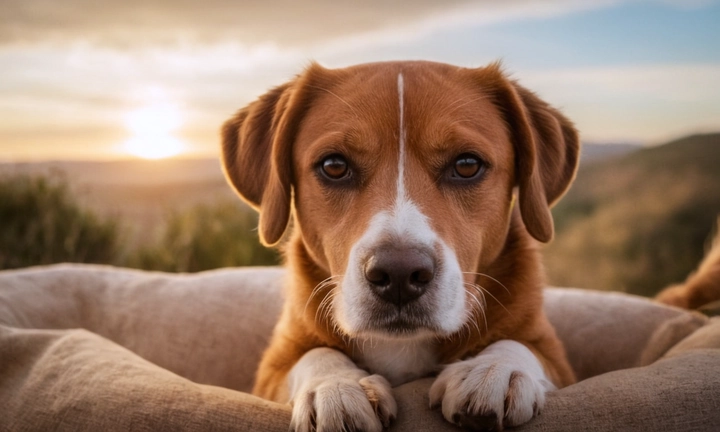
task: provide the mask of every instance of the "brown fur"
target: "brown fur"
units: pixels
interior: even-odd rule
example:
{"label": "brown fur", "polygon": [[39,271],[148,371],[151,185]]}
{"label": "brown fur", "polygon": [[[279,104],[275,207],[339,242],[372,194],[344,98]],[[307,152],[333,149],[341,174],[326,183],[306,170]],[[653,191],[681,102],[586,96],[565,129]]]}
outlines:
{"label": "brown fur", "polygon": [[707,254],[696,271],[689,275],[684,283],[666,288],[657,295],[656,299],[662,303],[688,309],[697,309],[712,302],[720,300],[720,231],[715,236],[715,237]]}
{"label": "brown fur", "polygon": [[[542,272],[535,239],[546,243],[554,235],[549,207],[565,192],[575,175],[579,148],[577,133],[567,119],[528,91],[504,77],[497,64],[476,70],[423,62],[367,64],[341,70],[326,70],[314,64],[295,80],[266,94],[227,122],[223,129],[223,162],[228,179],[243,198],[260,211],[260,236],[264,244],[276,244],[284,234],[293,208],[293,229],[285,250],[292,276],[282,316],[258,371],[254,394],[277,401],[287,401],[286,375],[303,354],[315,347],[332,347],[351,356],[351,347],[346,336],[338,333],[330,314],[317,312],[332,286],[311,297],[312,290],[329,276],[340,274],[347,264],[350,247],[363,233],[373,213],[392,204],[394,185],[393,168],[397,166],[397,96],[394,78],[401,69],[414,89],[407,93],[407,138],[409,155],[406,175],[414,180],[407,185],[411,194],[440,237],[455,250],[462,271],[483,273],[488,276],[466,275],[466,282],[479,284],[489,292],[486,309],[487,329],[480,310],[472,311],[477,327],[436,340],[436,352],[445,364],[477,353],[496,340],[511,339],[525,344],[536,354],[556,386],[565,386],[575,381],[563,348],[542,311]],[[470,144],[491,161],[492,175],[470,196],[461,191],[441,191],[426,172],[449,151],[458,152]],[[360,192],[348,194],[319,189],[312,168],[318,156],[328,149],[354,154],[370,180],[357,186]],[[512,206],[515,189],[519,195],[518,206]]]}

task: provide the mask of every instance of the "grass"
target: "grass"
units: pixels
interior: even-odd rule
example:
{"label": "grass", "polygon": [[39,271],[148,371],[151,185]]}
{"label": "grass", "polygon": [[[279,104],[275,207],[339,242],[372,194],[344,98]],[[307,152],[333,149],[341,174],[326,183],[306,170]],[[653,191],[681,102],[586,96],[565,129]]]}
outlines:
{"label": "grass", "polygon": [[26,175],[0,175],[0,223],[3,227],[0,231],[0,268],[16,268],[34,265],[61,262],[109,263],[115,264],[119,255],[119,228],[117,222],[111,219],[100,219],[92,212],[80,207],[71,196],[68,185],[62,175],[57,174],[47,177],[37,177]]}
{"label": "grass", "polygon": [[256,214],[243,206],[237,201],[221,201],[211,205],[201,204],[182,212],[173,212],[168,216],[166,227],[159,241],[149,246],[142,247],[130,257],[129,265],[137,268],[177,272],[193,272],[216,268],[238,266],[271,265],[279,263],[279,256],[274,250],[265,248],[260,245],[256,229],[258,219]]}
{"label": "grass", "polygon": [[74,197],[64,175],[55,173],[50,175],[6,174],[0,177],[0,223],[3,227],[0,233],[0,270],[63,262],[101,263],[155,270],[179,272],[194,272],[222,267],[278,264],[279,254],[260,245],[256,235],[257,215],[237,200],[221,200],[211,204],[197,204],[181,211],[168,212],[161,224],[163,228],[157,239],[143,242],[132,241],[132,220],[122,220],[109,216],[99,216],[93,211],[80,205]]}

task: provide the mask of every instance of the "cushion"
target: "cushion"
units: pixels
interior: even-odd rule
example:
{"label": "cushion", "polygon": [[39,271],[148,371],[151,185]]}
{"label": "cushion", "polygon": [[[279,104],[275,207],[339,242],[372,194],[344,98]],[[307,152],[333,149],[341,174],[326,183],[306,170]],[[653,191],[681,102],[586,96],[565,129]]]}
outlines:
{"label": "cushion", "polygon": [[8,328],[3,326],[0,330],[0,405],[4,414],[0,417],[0,430],[17,431],[128,431],[132,430],[165,431],[193,430],[202,431],[255,431],[260,430],[287,431],[290,417],[290,407],[266,401],[242,392],[192,382],[147,361],[126,349],[106,339],[85,330],[33,330]]}
{"label": "cushion", "polygon": [[[60,265],[0,272],[0,421],[0,430],[248,430],[287,431],[291,408],[249,395],[255,369],[280,310],[284,270],[275,268],[224,269],[189,275],[168,274],[88,265]],[[545,293],[545,308],[567,349],[572,364],[581,382],[549,394],[543,414],[517,430],[641,430],[714,430],[720,422],[720,321],[632,296],[574,289],[548,288]],[[432,379],[423,379],[394,388],[400,411],[392,431],[458,430],[443,420],[439,411],[428,409],[427,392]]]}

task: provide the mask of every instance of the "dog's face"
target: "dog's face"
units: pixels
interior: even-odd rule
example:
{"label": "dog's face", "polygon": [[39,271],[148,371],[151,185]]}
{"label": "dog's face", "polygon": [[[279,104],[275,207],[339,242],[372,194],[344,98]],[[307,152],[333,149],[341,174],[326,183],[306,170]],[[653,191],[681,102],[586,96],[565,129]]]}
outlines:
{"label": "dog's face", "polygon": [[464,284],[475,280],[474,272],[482,258],[497,256],[508,227],[514,176],[514,151],[500,113],[480,88],[473,89],[438,72],[412,68],[396,73],[366,66],[347,80],[338,80],[308,109],[293,149],[295,173],[295,206],[298,225],[312,256],[334,276],[339,276],[332,304],[335,319],[347,335],[413,335],[422,330],[451,334],[465,322],[467,295]]}
{"label": "dog's face", "polygon": [[[505,244],[514,202],[513,190],[518,187],[524,222],[533,236],[546,242],[553,234],[548,208],[568,185],[575,168],[561,162],[578,156],[566,154],[564,143],[541,148],[540,135],[552,133],[558,141],[566,134],[561,121],[552,118],[541,133],[531,121],[532,109],[522,97],[536,98],[506,80],[496,67],[475,70],[430,63],[385,63],[332,71],[313,66],[293,83],[274,90],[225,125],[224,158],[226,173],[241,195],[261,210],[260,234],[267,243],[277,242],[286,227],[291,207],[290,187],[295,211],[295,228],[311,260],[331,278],[321,288],[326,307],[343,332],[350,336],[403,337],[453,333],[462,327],[473,307],[477,307],[476,272],[496,260]],[[543,158],[535,155],[539,150],[550,151],[549,161],[559,161],[551,172],[543,172]],[[554,114],[542,103],[540,108]]]}

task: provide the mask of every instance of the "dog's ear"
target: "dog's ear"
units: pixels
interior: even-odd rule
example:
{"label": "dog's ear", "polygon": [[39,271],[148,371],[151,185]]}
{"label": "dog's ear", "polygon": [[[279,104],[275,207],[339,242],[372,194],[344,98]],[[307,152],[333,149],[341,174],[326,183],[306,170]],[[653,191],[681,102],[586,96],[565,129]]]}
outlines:
{"label": "dog's ear", "polygon": [[580,147],[578,134],[572,123],[557,110],[547,104],[530,91],[505,78],[497,64],[482,70],[492,84],[496,104],[504,116],[516,153],[516,179],[519,190],[519,205],[523,221],[529,233],[536,239],[546,243],[552,239],[554,228],[550,209],[568,189],[577,171]]}
{"label": "dog's ear", "polygon": [[312,77],[323,69],[314,63],[305,73],[294,80],[270,91],[248,106],[239,111],[222,126],[222,164],[226,177],[238,194],[254,208],[260,212],[259,225],[259,236],[262,243],[267,246],[275,245],[282,237],[287,228],[290,217],[293,173],[292,168],[292,146],[302,118],[310,103],[310,94],[308,82]]}

